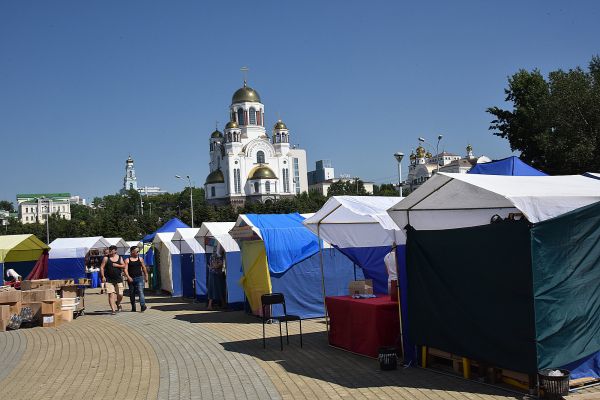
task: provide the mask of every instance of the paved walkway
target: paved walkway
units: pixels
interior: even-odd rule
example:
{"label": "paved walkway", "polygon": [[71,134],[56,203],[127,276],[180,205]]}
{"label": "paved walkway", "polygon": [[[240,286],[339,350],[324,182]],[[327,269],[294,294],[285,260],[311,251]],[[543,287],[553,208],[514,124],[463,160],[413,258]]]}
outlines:
{"label": "paved walkway", "polygon": [[[189,399],[438,399],[514,399],[523,397],[499,389],[421,369],[411,368],[388,372],[379,371],[377,361],[328,347],[322,320],[304,321],[304,348],[300,349],[297,335],[292,336],[290,345],[280,352],[277,325],[268,326],[267,350],[262,349],[261,323],[257,319],[240,312],[207,312],[202,305],[163,297],[150,297],[150,309],[144,313],[123,312],[115,316],[107,315],[106,299],[92,291],[86,298],[88,314],[58,328],[36,328],[0,333],[0,397],[8,399]],[[585,399],[599,394],[588,388]],[[297,331],[296,323],[290,323],[291,334]]]}

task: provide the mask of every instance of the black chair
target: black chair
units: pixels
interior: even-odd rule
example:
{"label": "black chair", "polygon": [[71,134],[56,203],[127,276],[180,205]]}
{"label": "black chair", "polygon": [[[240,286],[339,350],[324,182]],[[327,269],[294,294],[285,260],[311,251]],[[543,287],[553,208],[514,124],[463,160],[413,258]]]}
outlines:
{"label": "black chair", "polygon": [[[270,294],[265,294],[261,296],[263,333],[263,348],[266,348],[265,325],[269,320],[277,320],[279,323],[281,351],[283,348],[283,344],[281,323],[285,322],[286,328],[286,338],[288,346],[289,344],[288,321],[298,321],[300,330],[300,346],[303,347],[302,338],[301,318],[296,315],[291,315],[287,314],[285,299],[283,293],[272,293]],[[283,315],[279,316],[271,316],[270,307],[277,304],[281,304],[283,308]]]}

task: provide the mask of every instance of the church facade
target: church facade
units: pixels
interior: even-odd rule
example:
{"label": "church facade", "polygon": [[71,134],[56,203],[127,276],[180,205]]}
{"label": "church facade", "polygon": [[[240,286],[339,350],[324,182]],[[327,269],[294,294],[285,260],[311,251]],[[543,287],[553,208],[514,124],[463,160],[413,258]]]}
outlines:
{"label": "church facade", "polygon": [[306,151],[290,144],[290,132],[285,123],[279,119],[268,134],[265,122],[265,108],[257,91],[248,86],[244,80],[244,85],[233,94],[229,112],[229,121],[222,132],[217,129],[211,135],[209,141],[210,158],[208,175],[205,182],[205,194],[207,202],[214,204],[229,204],[241,207],[246,201],[266,202],[286,197],[291,197],[308,190]]}

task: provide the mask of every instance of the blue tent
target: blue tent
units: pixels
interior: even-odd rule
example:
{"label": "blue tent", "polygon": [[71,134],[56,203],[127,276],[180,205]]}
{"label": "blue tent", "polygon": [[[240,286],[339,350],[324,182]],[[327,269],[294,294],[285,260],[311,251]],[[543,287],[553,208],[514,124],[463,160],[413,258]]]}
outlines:
{"label": "blue tent", "polygon": [[242,243],[242,261],[244,269],[243,286],[251,308],[254,313],[260,314],[260,295],[271,292],[281,292],[285,296],[288,313],[298,315],[303,319],[324,316],[323,291],[322,284],[324,279],[326,296],[347,295],[349,282],[356,279],[364,279],[361,269],[355,269],[353,262],[338,250],[328,245],[323,251],[323,268],[324,278],[322,278],[318,238],[303,225],[304,217],[296,213],[294,214],[262,215],[251,214],[241,215],[232,233],[235,238],[248,239]]}
{"label": "blue tent", "polygon": [[64,238],[57,238],[49,245],[51,249],[49,253],[48,270],[48,279],[76,279],[85,277],[85,264],[86,258],[91,249],[97,249],[101,255],[101,250],[109,247],[110,243],[104,238],[100,236],[98,237]]}
{"label": "blue tent", "polygon": [[[206,268],[205,251],[195,237],[200,228],[178,228],[173,236],[172,241],[179,250],[179,254],[172,257],[179,257],[180,261],[179,263],[180,271],[173,270],[173,277],[177,273],[179,277],[178,287],[175,287],[175,277],[173,280],[174,286],[173,295],[191,298],[195,297],[194,288],[199,285],[195,278],[198,272],[202,272],[206,273]],[[175,262],[172,267],[175,267]]]}
{"label": "blue tent", "polygon": [[177,218],[173,218],[167,222],[159,228],[154,232],[145,236],[142,240],[142,242],[153,242],[154,238],[157,233],[170,232],[175,232],[177,228],[189,228],[189,226]]}
{"label": "blue tent", "polygon": [[500,175],[519,176],[546,176],[548,175],[528,165],[515,156],[511,156],[500,160],[491,161],[493,162],[477,164],[466,173],[470,174]]}

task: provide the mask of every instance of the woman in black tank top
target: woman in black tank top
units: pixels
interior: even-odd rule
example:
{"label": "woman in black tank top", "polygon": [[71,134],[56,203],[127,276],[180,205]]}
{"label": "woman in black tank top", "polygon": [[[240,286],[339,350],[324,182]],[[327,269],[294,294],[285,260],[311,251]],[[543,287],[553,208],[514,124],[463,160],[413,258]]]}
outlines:
{"label": "woman in black tank top", "polygon": [[138,293],[142,312],[146,310],[144,291],[145,282],[147,282],[148,278],[147,271],[143,259],[139,255],[139,251],[136,245],[130,249],[130,258],[125,261],[125,275],[129,283],[129,290],[131,306],[133,312],[136,312],[136,305],[135,298],[136,292]]}

